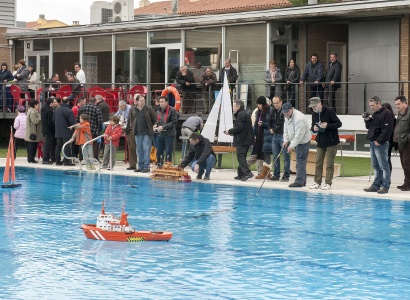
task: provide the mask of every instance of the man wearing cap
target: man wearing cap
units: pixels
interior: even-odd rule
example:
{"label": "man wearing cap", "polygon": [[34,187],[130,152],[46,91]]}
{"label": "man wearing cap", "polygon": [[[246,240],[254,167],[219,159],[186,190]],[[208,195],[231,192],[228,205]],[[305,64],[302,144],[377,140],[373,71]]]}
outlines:
{"label": "man wearing cap", "polygon": [[[313,111],[312,116],[312,124],[311,129],[316,135],[317,146],[315,175],[314,179],[315,183],[308,188],[315,189],[330,190],[331,188],[334,171],[334,161],[337,151],[337,145],[340,143],[338,129],[343,125],[334,111],[327,106],[323,106],[320,98],[318,97],[311,98],[309,107],[311,107]],[[324,158],[326,158],[326,172],[325,185],[321,186],[322,180]]]}
{"label": "man wearing cap", "polygon": [[293,108],[289,102],[282,105],[282,112],[285,116],[284,131],[284,140],[283,147],[287,149],[288,153],[296,150],[296,177],[294,183],[290,184],[289,187],[302,187],[306,185],[306,166],[309,150],[309,146],[311,139],[310,125],[309,125],[308,121],[303,113]]}
{"label": "man wearing cap", "polygon": [[80,81],[76,78],[75,78],[71,72],[67,72],[66,76],[72,89],[72,92],[70,96],[68,96],[68,100],[71,102],[72,100],[76,99],[79,94],[81,94],[81,86]]}

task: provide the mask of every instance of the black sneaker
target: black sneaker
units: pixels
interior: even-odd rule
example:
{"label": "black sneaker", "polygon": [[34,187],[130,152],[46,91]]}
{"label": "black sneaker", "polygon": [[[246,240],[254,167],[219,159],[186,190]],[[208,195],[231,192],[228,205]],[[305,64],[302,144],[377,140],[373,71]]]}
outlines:
{"label": "black sneaker", "polygon": [[239,176],[234,177],[235,180],[241,180],[243,178],[243,174],[242,176],[237,175]]}
{"label": "black sneaker", "polygon": [[267,180],[274,181],[279,181],[280,178],[273,175],[272,177]]}
{"label": "black sneaker", "polygon": [[250,173],[247,174],[242,177],[241,181],[246,181],[251,178],[254,177],[254,174],[250,172]]}
{"label": "black sneaker", "polygon": [[202,179],[202,175],[197,175],[196,178],[197,179],[199,180]]}
{"label": "black sneaker", "polygon": [[384,187],[382,187],[376,192],[379,194],[387,194],[388,193],[388,189]]}
{"label": "black sneaker", "polygon": [[149,173],[150,171],[150,169],[144,169],[140,172],[145,173]]}
{"label": "black sneaker", "polygon": [[289,182],[289,177],[287,177],[283,176],[280,180],[280,182]]}
{"label": "black sneaker", "polygon": [[210,180],[210,176],[204,176],[204,179],[205,181]]}
{"label": "black sneaker", "polygon": [[372,186],[368,188],[365,188],[364,191],[367,192],[377,192],[380,190]]}
{"label": "black sneaker", "polygon": [[137,168],[139,169],[134,170],[134,172],[142,172],[142,169],[141,169]]}
{"label": "black sneaker", "polygon": [[137,168],[133,167],[129,167],[125,170],[135,170]]}
{"label": "black sneaker", "polygon": [[293,182],[295,183],[292,183],[288,186],[292,188],[297,187],[303,187],[305,186],[300,184]]}

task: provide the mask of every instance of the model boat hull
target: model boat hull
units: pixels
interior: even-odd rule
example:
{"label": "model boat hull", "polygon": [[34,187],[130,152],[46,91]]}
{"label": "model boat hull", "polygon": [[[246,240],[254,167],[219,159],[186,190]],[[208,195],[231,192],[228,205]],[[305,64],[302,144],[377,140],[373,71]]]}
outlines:
{"label": "model boat hull", "polygon": [[87,238],[97,240],[115,241],[126,242],[154,241],[169,241],[172,237],[172,232],[167,232],[145,231],[135,231],[130,233],[122,232],[124,231],[119,232],[113,231],[107,231],[97,228],[95,224],[82,224],[82,229]]}

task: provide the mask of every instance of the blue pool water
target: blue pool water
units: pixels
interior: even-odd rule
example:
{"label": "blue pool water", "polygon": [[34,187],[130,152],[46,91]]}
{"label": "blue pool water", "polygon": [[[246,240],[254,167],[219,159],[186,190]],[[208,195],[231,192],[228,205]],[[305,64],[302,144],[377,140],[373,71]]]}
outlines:
{"label": "blue pool water", "polygon": [[[257,198],[255,188],[238,187],[192,183],[175,183],[138,178],[69,172],[19,168],[18,177],[23,187],[11,191],[1,190],[3,200],[0,211],[0,299],[195,299],[352,299],[406,299],[410,293],[410,202],[381,200],[278,190],[263,189]],[[102,199],[106,201],[106,211],[119,214],[124,203],[132,226],[142,230],[170,230],[175,234],[170,242],[125,243],[87,240],[80,229],[81,223],[94,223],[101,208]]]}

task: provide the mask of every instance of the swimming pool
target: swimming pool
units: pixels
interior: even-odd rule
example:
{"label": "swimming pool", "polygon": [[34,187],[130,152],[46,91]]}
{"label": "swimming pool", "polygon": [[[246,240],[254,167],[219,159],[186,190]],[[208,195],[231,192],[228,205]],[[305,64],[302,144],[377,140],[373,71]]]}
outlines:
{"label": "swimming pool", "polygon": [[[47,170],[19,168],[17,176],[23,187],[10,191],[2,189],[3,204],[0,208],[0,286],[0,299],[141,299],[275,299],[318,299],[322,298],[343,299],[406,299],[410,293],[410,202],[394,201],[265,189],[256,197],[257,188],[191,183],[177,183],[150,180],[145,178],[115,176]],[[119,215],[125,203],[130,224],[141,230],[171,230],[174,235],[170,242],[119,243],[87,240],[80,228],[82,223],[94,223],[103,199],[106,203],[106,211]]]}

